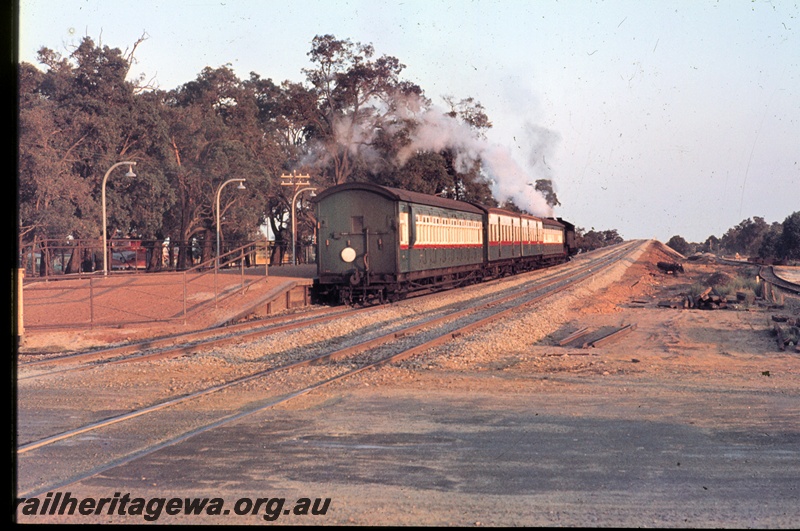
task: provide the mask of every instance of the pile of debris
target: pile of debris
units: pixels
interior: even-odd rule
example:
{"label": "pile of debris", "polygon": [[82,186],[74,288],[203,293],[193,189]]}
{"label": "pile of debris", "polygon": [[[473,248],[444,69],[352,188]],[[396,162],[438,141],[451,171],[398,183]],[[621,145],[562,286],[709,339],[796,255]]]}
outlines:
{"label": "pile of debris", "polygon": [[692,297],[687,295],[686,298],[689,302],[691,308],[710,310],[727,308],[727,304],[728,302],[726,297],[712,294],[713,286],[706,289],[695,298],[692,305]]}
{"label": "pile of debris", "polygon": [[796,352],[800,352],[800,318],[795,318],[783,315],[772,315],[772,321],[776,323],[773,328],[773,332],[776,337],[777,344],[779,351],[784,351],[793,345]]}
{"label": "pile of debris", "polygon": [[726,309],[728,306],[728,301],[726,297],[717,295],[712,292],[714,287],[709,287],[695,297],[689,294],[683,295],[681,301],[677,302],[672,300],[662,301],[657,304],[658,307],[711,310],[720,309]]}

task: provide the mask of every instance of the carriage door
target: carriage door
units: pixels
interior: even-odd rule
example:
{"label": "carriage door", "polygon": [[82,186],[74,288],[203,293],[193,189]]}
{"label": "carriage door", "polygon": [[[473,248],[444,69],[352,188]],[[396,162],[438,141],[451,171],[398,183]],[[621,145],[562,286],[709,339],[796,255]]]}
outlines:
{"label": "carriage door", "polygon": [[367,237],[364,231],[364,218],[363,214],[358,216],[351,216],[351,224],[350,231],[351,239],[348,244],[355,249],[357,256],[364,256],[367,251],[368,242],[366,241]]}

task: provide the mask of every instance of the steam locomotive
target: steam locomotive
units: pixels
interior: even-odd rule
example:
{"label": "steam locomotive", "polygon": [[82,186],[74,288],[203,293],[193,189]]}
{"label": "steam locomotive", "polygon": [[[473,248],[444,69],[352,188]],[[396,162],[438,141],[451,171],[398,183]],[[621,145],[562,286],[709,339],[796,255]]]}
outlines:
{"label": "steam locomotive", "polygon": [[335,300],[347,304],[395,301],[410,295],[452,288],[566,262],[575,249],[575,225],[560,219],[538,217],[435,196],[367,183],[348,183],[327,188],[315,198],[317,221],[317,275],[315,291],[321,300]]}

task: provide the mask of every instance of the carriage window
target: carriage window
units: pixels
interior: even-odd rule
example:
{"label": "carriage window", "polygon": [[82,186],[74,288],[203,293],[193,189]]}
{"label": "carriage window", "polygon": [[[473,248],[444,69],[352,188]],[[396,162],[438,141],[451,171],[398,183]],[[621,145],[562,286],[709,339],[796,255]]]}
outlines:
{"label": "carriage window", "polygon": [[351,216],[352,233],[362,233],[364,228],[364,220],[363,216]]}
{"label": "carriage window", "polygon": [[407,212],[400,212],[400,245],[409,245],[409,226],[408,221],[409,217]]}

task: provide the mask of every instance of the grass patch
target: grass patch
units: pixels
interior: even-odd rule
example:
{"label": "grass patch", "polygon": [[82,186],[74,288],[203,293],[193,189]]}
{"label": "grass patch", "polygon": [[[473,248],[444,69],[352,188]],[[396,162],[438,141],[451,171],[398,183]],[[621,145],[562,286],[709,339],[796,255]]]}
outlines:
{"label": "grass patch", "polygon": [[735,299],[737,292],[743,292],[748,295],[752,294],[752,297],[761,296],[762,284],[757,282],[755,278],[749,277],[737,276],[727,283],[715,287],[714,290],[716,294],[729,300]]}

